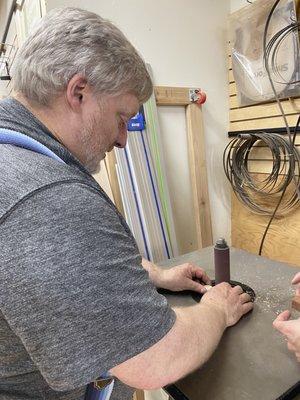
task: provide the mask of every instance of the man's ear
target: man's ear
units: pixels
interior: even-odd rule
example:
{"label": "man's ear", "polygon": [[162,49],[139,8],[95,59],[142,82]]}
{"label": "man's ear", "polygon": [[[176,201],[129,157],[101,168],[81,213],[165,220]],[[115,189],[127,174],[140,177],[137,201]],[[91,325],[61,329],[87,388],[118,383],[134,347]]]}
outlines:
{"label": "man's ear", "polygon": [[88,86],[86,78],[80,74],[75,74],[70,80],[68,83],[66,90],[66,98],[69,105],[75,112],[78,112],[84,100],[86,100],[85,98],[90,92],[90,90]]}

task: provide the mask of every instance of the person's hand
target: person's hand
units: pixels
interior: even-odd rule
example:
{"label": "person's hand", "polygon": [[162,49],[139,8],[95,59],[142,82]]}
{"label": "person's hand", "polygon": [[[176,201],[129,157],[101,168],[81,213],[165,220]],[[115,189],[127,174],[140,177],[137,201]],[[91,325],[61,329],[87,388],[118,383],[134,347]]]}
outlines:
{"label": "person's hand", "polygon": [[251,298],[248,294],[243,292],[243,289],[239,286],[232,287],[227,283],[221,283],[211,288],[202,298],[200,304],[221,310],[226,320],[226,326],[228,327],[233,325],[237,323],[242,316],[248,312],[253,309],[253,302],[251,302]]}
{"label": "person's hand", "polygon": [[300,296],[300,272],[298,272],[294,277],[292,281],[292,284],[297,285],[296,290],[296,295]]}
{"label": "person's hand", "polygon": [[297,359],[300,363],[300,319],[290,320],[290,316],[291,316],[290,312],[287,310],[277,316],[273,323],[274,328],[278,330],[282,334],[284,335],[287,340],[287,346],[290,351],[294,352]]}
{"label": "person's hand", "polygon": [[192,263],[186,263],[167,270],[165,269],[160,269],[160,273],[158,285],[162,288],[174,291],[192,290],[201,293],[206,293],[206,290],[203,285],[210,285],[211,282],[205,271],[201,268]]}

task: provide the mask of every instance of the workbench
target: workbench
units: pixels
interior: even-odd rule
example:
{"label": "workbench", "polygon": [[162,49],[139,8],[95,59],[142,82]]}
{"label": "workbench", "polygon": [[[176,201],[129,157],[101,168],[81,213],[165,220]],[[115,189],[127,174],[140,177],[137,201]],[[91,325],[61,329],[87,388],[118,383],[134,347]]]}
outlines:
{"label": "workbench", "polygon": [[[208,362],[198,370],[165,389],[176,400],[286,400],[299,398],[300,390],[300,365],[293,354],[288,351],[285,340],[272,326],[272,322],[281,311],[289,309],[294,292],[290,282],[292,278],[300,268],[278,262],[240,250],[232,248],[230,252],[231,256],[231,279],[245,284],[253,288],[256,293],[256,298],[254,310],[244,317],[234,326],[226,330],[216,350]],[[172,259],[160,264],[163,267],[167,268],[187,262],[193,262],[206,270],[210,278],[214,278],[213,247],[209,247]],[[165,294],[171,306],[179,306],[188,307],[195,304],[194,298],[188,293]],[[293,312],[294,317],[300,316],[297,312]]]}

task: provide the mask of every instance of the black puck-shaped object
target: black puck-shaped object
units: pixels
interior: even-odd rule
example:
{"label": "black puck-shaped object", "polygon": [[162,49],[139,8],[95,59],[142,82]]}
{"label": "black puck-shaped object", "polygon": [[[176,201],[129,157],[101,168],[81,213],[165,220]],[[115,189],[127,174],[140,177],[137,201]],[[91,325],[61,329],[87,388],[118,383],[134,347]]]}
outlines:
{"label": "black puck-shaped object", "polygon": [[[250,297],[252,302],[254,302],[256,295],[253,289],[247,285],[244,284],[239,282],[230,280],[230,282],[229,282],[232,287],[236,286],[240,286],[243,290],[245,293],[249,294]],[[193,298],[196,302],[200,302],[201,298],[204,295],[196,292],[192,292],[191,294]],[[215,282],[213,279],[211,282],[211,286],[215,286]]]}

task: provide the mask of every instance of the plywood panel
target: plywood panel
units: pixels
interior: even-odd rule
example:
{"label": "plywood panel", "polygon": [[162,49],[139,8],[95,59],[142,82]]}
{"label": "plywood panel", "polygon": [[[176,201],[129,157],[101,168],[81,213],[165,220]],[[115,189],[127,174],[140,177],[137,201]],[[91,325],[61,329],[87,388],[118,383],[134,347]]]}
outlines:
{"label": "plywood panel", "polygon": [[[272,169],[272,163],[270,159],[266,160],[267,159],[259,159],[261,160],[250,161],[248,164],[248,168],[249,172],[266,174],[270,174]],[[281,175],[283,174],[278,174]]]}
{"label": "plywood panel", "polygon": [[[271,117],[281,116],[281,113],[278,104],[273,102],[265,104],[261,105],[258,105],[242,108],[235,109],[230,111],[230,122],[245,120],[261,118],[266,118]],[[286,115],[298,115],[300,111],[300,99],[298,98],[293,101],[287,100],[281,101],[281,104]]]}
{"label": "plywood panel", "polygon": [[237,97],[237,95],[233,95],[235,96],[230,96],[229,99],[229,104],[230,110],[235,109],[233,108],[237,108],[239,107]]}
{"label": "plywood panel", "polygon": [[[235,122],[231,122],[229,128],[230,132],[239,131],[255,130],[260,129],[260,130],[281,128],[285,127],[282,116],[278,117],[274,117],[248,120]],[[287,120],[290,127],[295,127],[298,119],[298,115],[293,115],[291,116],[287,116]]]}
{"label": "plywood panel", "polygon": [[237,93],[237,91],[236,84],[237,83],[233,82],[229,84],[229,94],[230,96],[238,94]]}
{"label": "plywood panel", "polygon": [[[294,212],[283,218],[275,220],[272,224],[267,235],[264,246],[262,255],[274,260],[285,262],[295,265],[300,266],[300,206]],[[264,231],[269,220],[269,217],[254,214],[238,201],[234,193],[232,196],[232,246],[243,249],[258,255],[260,244]]]}

